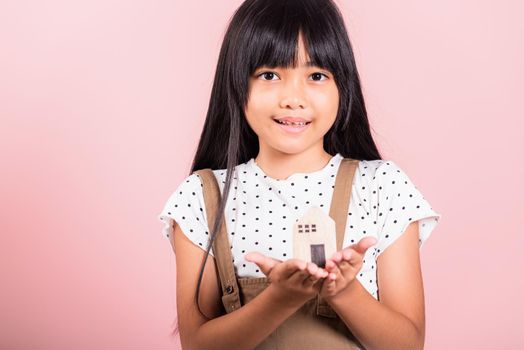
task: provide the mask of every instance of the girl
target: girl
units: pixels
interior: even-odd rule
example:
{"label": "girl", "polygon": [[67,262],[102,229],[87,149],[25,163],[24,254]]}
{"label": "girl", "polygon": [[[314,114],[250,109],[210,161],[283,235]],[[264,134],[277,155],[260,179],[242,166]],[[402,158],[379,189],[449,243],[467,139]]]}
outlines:
{"label": "girl", "polygon": [[[435,227],[441,215],[435,212],[404,171],[393,162],[382,159],[372,138],[352,48],[339,10],[331,0],[245,0],[232,17],[221,48],[208,111],[191,171],[169,198],[159,218],[165,223],[164,234],[171,239],[176,258],[177,272],[177,304],[181,343],[185,349],[252,349],[264,343],[289,318],[316,296],[322,297],[356,339],[357,348],[376,349],[423,349],[425,329],[424,302],[419,249]],[[323,267],[293,258],[292,225],[313,205],[329,213],[337,171],[345,157],[359,161],[353,176],[342,249],[327,259]],[[236,278],[267,278],[269,285],[250,302],[226,314],[212,246],[224,218]],[[209,223],[204,200],[202,180],[196,170],[211,168],[221,194],[215,221]],[[312,348],[316,329],[304,331],[302,349]]]}

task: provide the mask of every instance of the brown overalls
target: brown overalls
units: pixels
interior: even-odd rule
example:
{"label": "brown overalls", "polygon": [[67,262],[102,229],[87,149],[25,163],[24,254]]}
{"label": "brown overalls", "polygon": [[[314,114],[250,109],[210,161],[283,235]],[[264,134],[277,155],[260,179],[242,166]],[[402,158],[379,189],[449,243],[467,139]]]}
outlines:
{"label": "brown overalls", "polygon": [[[256,347],[256,349],[293,349],[307,350],[311,349],[350,350],[365,349],[354,336],[343,321],[324,299],[318,295],[309,300]],[[266,277],[252,278],[236,278],[231,251],[225,224],[224,217],[220,229],[213,244],[213,251],[218,270],[222,288],[222,302],[227,313],[231,313],[257,296],[269,283]],[[358,164],[358,160],[343,158],[338,170],[329,215],[336,222],[337,250],[341,250],[348,216],[348,211],[354,172]],[[214,222],[220,196],[218,184],[214,175],[210,169],[203,169],[194,172],[199,174],[202,182],[208,223]]]}

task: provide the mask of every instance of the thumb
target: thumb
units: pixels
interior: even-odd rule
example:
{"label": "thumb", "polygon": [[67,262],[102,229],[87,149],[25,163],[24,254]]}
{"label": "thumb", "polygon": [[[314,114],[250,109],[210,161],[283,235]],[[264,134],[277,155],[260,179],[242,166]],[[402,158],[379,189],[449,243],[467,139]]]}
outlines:
{"label": "thumb", "polygon": [[354,249],[358,252],[358,253],[363,254],[372,246],[376,244],[379,241],[374,237],[369,236],[369,237],[362,238],[357,244]]}
{"label": "thumb", "polygon": [[266,257],[266,256],[258,252],[250,252],[244,256],[245,260],[255,263],[256,265],[260,267],[261,271],[267,276],[268,276],[274,266],[281,262],[281,261],[270,257]]}

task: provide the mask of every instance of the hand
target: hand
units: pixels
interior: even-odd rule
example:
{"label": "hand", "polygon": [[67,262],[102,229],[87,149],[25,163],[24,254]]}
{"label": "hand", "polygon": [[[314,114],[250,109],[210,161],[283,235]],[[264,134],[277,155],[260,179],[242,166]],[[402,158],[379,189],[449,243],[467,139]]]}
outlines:
{"label": "hand", "polygon": [[347,247],[333,254],[333,255],[330,259],[326,260],[325,268],[329,273],[328,277],[323,282],[320,292],[320,296],[327,300],[331,299],[338,295],[355,281],[356,274],[359,272],[362,267],[362,263],[363,257],[368,248],[376,244],[377,243],[377,239],[373,237],[365,237],[356,244]]}
{"label": "hand", "polygon": [[280,260],[265,256],[258,252],[251,252],[245,255],[245,260],[255,263],[268,278],[276,302],[285,305],[290,305],[295,307],[299,307],[309,300],[317,295],[328,272],[311,262],[307,262],[299,259],[290,259],[283,262]]}

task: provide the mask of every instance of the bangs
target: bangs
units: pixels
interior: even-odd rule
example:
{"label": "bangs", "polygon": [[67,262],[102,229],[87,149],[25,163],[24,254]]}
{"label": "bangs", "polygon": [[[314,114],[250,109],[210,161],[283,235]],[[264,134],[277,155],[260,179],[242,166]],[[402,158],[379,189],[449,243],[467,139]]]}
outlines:
{"label": "bangs", "polygon": [[296,68],[298,64],[298,52],[299,34],[302,37],[310,66],[316,66],[334,73],[341,72],[342,60],[340,49],[334,44],[342,40],[332,28],[338,25],[336,16],[328,11],[335,7],[327,6],[325,1],[282,0],[271,0],[267,1],[255,1],[246,9],[249,13],[250,20],[245,21],[246,30],[241,31],[244,35],[236,42],[237,53],[243,56],[237,58],[237,62],[242,62],[244,67],[248,69],[248,76],[261,66],[274,67]]}

